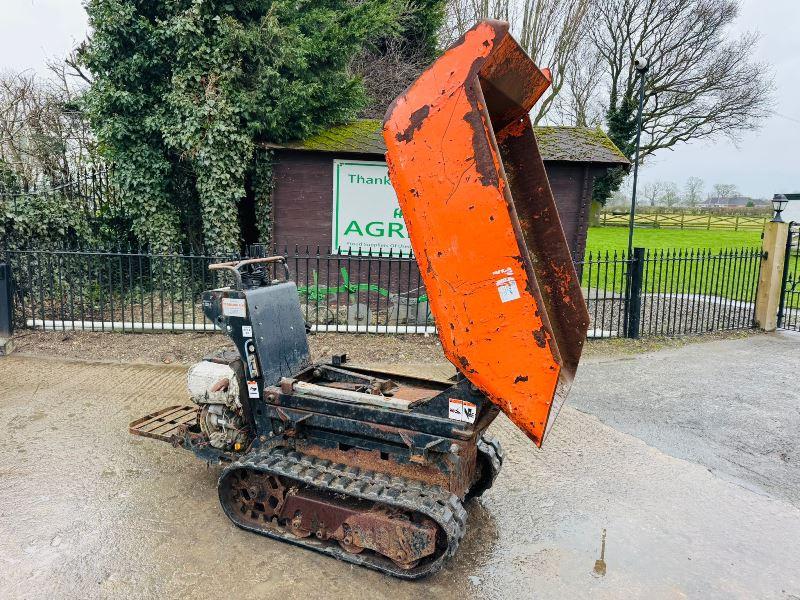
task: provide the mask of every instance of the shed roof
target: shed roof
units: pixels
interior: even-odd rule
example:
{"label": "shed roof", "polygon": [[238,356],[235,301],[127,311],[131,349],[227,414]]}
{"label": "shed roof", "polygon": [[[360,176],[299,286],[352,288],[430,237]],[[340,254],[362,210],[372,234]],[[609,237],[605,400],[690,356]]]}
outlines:
{"label": "shed roof", "polygon": [[[534,128],[535,133],[543,160],[591,163],[606,165],[629,165],[629,161],[602,130],[582,127],[546,126]],[[332,127],[304,140],[279,144],[266,144],[267,147],[320,152],[384,155],[386,149],[381,132],[381,120],[361,119],[348,124]]]}

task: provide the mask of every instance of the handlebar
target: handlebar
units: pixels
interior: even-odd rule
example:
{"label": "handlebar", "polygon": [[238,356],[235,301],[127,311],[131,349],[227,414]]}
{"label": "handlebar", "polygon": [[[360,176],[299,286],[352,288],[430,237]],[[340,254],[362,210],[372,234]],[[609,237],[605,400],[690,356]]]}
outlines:
{"label": "handlebar", "polygon": [[258,264],[279,263],[283,264],[286,281],[290,279],[290,274],[287,262],[285,256],[273,256],[271,257],[256,258],[220,263],[214,263],[209,265],[209,270],[227,270],[233,273],[236,283],[235,289],[241,290],[243,285],[241,269],[246,266]]}

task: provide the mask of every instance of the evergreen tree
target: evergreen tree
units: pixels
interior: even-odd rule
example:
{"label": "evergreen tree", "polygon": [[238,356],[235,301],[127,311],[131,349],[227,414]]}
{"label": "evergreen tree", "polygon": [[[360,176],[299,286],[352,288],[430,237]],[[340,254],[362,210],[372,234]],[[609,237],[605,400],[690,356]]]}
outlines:
{"label": "evergreen tree", "polygon": [[[633,160],[635,149],[637,102],[633,96],[626,96],[619,100],[616,95],[612,95],[610,108],[606,111],[607,135],[629,160]],[[619,167],[610,170],[604,175],[595,179],[593,191],[593,199],[604,205],[614,192],[618,190],[626,175],[626,171]]]}
{"label": "evergreen tree", "polygon": [[404,20],[401,35],[408,56],[420,56],[431,63],[439,54],[438,35],[445,21],[446,0],[413,0],[410,4],[411,13],[408,18]]}
{"label": "evergreen tree", "polygon": [[213,249],[230,249],[238,247],[237,203],[243,197],[246,172],[252,164],[256,141],[278,142],[305,137],[324,127],[352,119],[367,102],[362,82],[347,69],[352,58],[375,41],[398,34],[404,6],[399,0],[88,0],[86,4],[92,33],[80,56],[94,80],[83,101],[105,158],[115,165],[116,183],[129,210],[137,237],[159,249],[168,249],[183,241],[182,228],[199,205],[205,245]]}

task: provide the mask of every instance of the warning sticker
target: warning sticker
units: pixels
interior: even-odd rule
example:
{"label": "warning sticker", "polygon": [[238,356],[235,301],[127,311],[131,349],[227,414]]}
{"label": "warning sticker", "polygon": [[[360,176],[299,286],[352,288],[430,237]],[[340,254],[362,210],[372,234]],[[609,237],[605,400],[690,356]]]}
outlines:
{"label": "warning sticker", "polygon": [[223,315],[231,317],[246,317],[246,303],[245,299],[229,298],[222,298],[222,309]]}
{"label": "warning sticker", "polygon": [[515,300],[520,298],[519,290],[511,268],[505,268],[493,272],[494,275],[504,275],[495,281],[501,301],[504,303]]}
{"label": "warning sticker", "polygon": [[248,393],[249,398],[259,398],[259,392],[258,385],[256,381],[247,381],[247,385]]}
{"label": "warning sticker", "polygon": [[242,328],[242,336],[245,338],[252,338],[252,326],[243,325]]}
{"label": "warning sticker", "polygon": [[469,423],[474,423],[477,412],[477,406],[471,402],[454,398],[449,398],[449,418],[453,420],[461,421]]}

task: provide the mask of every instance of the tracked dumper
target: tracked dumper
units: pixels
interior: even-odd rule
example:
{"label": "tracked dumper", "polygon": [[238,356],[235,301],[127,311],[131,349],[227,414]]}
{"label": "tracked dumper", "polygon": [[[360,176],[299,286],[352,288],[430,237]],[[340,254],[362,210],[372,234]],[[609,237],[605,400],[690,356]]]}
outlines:
{"label": "tracked dumper", "polygon": [[131,433],[165,441],[193,452],[201,459],[224,464],[217,487],[223,511],[238,527],[402,578],[415,579],[434,572],[455,552],[467,526],[464,502],[488,490],[503,464],[503,450],[485,431],[501,410],[540,446],[574,377],[589,319],[527,113],[549,84],[549,73],[539,70],[510,36],[505,22],[481,22],[441,56],[389,109],[383,126],[390,177],[398,197],[445,353],[458,372],[451,380],[410,377],[348,365],[345,353],[320,364],[311,362],[297,290],[282,256],[211,265],[232,275],[231,286],[203,293],[204,314],[230,337],[238,350],[209,357],[189,369],[190,405],[167,408],[131,423]]}

